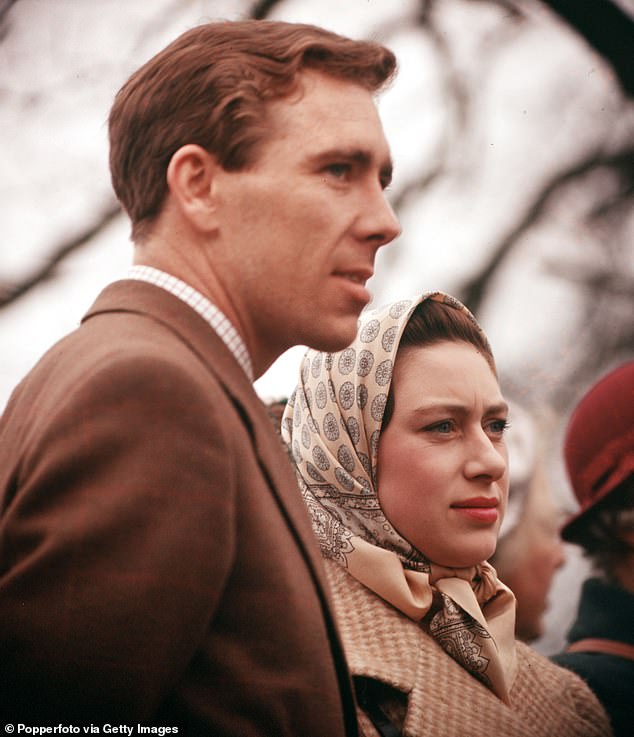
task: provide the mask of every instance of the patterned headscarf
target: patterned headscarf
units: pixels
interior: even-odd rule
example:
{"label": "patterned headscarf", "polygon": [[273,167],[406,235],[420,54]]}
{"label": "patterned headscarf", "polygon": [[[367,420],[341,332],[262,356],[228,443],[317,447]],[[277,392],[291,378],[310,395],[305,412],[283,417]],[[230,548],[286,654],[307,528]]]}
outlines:
{"label": "patterned headscarf", "polygon": [[430,298],[462,311],[480,329],[470,312],[454,298],[438,291],[410,300],[403,300],[361,315],[357,337],[349,347],[335,354],[307,350],[301,367],[300,382],[290,398],[282,419],[282,437],[290,445],[303,495],[324,557],[343,565],[351,575],[423,627],[457,661],[506,702],[515,672],[515,643],[514,636],[515,602],[512,592],[498,581],[495,571],[486,561],[469,569],[449,569],[430,561],[397,532],[381,509],[375,481],[379,439],[396,354],[404,328],[417,305]]}

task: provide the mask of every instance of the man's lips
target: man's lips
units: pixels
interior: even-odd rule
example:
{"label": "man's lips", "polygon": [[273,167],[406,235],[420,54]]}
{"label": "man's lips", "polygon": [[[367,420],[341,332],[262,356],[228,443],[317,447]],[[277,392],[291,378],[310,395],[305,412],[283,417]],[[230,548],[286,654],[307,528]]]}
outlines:
{"label": "man's lips", "polygon": [[369,268],[358,268],[354,269],[345,269],[337,270],[334,275],[348,280],[357,284],[364,285],[373,275],[373,269]]}

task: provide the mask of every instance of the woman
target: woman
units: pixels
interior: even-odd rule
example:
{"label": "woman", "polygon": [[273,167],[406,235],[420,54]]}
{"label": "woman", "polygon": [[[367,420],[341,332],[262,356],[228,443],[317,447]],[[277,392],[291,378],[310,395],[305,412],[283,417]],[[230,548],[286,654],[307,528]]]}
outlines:
{"label": "woman", "polygon": [[282,435],[292,448],[304,497],[322,549],[344,645],[358,695],[361,734],[472,737],[496,734],[559,737],[610,734],[606,715],[587,687],[574,675],[556,667],[514,639],[514,598],[485,561],[494,551],[508,492],[504,435],[507,409],[498,386],[493,359],[487,340],[468,311],[450,296],[435,293],[362,315],[356,342],[340,353],[306,353],[299,383],[284,413]]}
{"label": "woman", "polygon": [[576,618],[568,634],[569,643],[565,651],[553,657],[554,661],[582,676],[594,691],[608,713],[616,737],[631,736],[634,716],[634,359],[613,369],[591,386],[573,410],[566,432],[563,450],[569,480],[581,509],[566,521],[561,531],[562,539],[579,546],[592,564],[592,574],[583,584]]}
{"label": "woman", "polygon": [[516,638],[530,643],[544,634],[544,617],[547,610],[549,594],[555,573],[565,563],[565,548],[558,534],[564,516],[555,501],[546,472],[546,440],[551,436],[552,420],[548,414],[530,412],[522,405],[507,400],[512,422],[506,434],[506,442],[509,458],[509,491],[508,504],[499,535],[496,551],[490,560],[498,575],[513,592],[516,598]]}

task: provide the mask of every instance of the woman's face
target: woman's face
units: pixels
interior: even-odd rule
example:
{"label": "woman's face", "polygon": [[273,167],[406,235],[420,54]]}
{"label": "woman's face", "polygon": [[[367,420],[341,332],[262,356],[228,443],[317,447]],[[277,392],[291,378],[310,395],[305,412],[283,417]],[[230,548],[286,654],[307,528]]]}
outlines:
{"label": "woman's face", "polygon": [[508,496],[507,453],[504,439],[507,411],[497,380],[486,360],[470,343],[445,341],[430,346],[402,349],[395,363],[392,384],[394,408],[391,420],[380,436],[377,465],[377,481],[380,504],[386,516],[399,533],[432,562],[450,567],[468,567],[488,559],[494,551]]}

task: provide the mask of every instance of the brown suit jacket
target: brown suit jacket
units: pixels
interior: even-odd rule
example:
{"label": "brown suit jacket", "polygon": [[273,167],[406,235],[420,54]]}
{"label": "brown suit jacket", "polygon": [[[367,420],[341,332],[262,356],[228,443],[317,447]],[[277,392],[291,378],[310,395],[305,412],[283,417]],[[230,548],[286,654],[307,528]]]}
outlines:
{"label": "brown suit jacket", "polygon": [[247,737],[330,737],[356,733],[354,709],[346,666],[330,610],[321,560],[291,468],[265,409],[233,356],[200,316],[181,301],[153,285],[127,280],[106,287],[75,332],[53,347],[14,391],[0,424],[0,714],[20,717],[23,722],[137,723],[180,726],[180,734]]}

